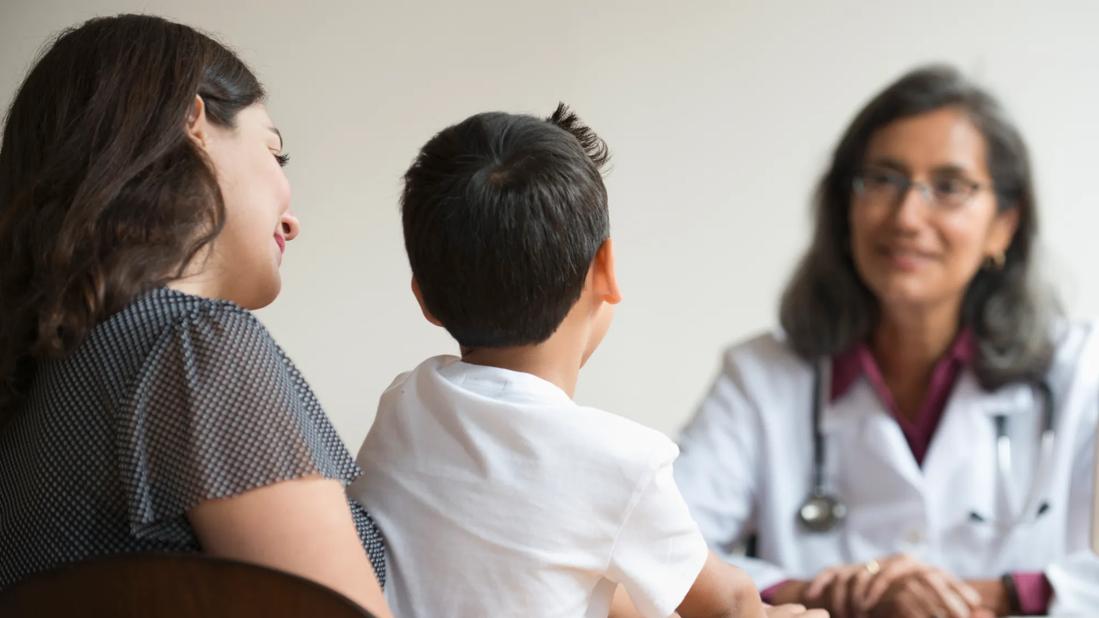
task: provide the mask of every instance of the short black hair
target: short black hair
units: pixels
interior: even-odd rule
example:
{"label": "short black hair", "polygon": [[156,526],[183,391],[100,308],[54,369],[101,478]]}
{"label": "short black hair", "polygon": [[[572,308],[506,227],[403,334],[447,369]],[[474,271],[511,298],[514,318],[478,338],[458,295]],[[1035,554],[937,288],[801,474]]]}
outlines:
{"label": "short black hair", "polygon": [[542,343],[552,335],[579,297],[594,256],[610,234],[607,195],[600,171],[610,157],[605,143],[562,102],[548,119],[497,112],[477,114],[440,132],[427,142],[405,175],[401,201],[404,238],[410,264],[426,307],[464,348],[505,347]]}

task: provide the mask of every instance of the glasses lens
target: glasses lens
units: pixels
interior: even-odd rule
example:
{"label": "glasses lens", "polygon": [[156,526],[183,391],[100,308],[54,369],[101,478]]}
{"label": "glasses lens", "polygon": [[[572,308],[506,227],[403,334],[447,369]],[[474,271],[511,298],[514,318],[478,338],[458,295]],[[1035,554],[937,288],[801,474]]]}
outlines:
{"label": "glasses lens", "polygon": [[954,208],[962,206],[969,201],[977,187],[973,182],[962,178],[950,177],[935,180],[932,187],[936,203],[944,207]]}
{"label": "glasses lens", "polygon": [[862,172],[856,177],[854,185],[855,191],[863,198],[874,203],[893,203],[908,184],[906,178],[898,173],[880,169],[871,168]]}

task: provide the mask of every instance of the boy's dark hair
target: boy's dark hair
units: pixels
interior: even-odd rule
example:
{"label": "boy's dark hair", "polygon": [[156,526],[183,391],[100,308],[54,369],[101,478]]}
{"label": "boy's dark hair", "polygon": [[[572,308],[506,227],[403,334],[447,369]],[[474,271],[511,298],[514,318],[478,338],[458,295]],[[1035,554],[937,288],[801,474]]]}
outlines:
{"label": "boy's dark hair", "polygon": [[607,196],[600,170],[610,156],[605,143],[561,103],[545,121],[531,116],[495,112],[475,115],[438,133],[425,145],[405,175],[401,201],[404,236],[412,272],[419,285],[425,306],[464,348],[506,347],[541,343],[551,336],[579,297],[594,256],[609,234]]}

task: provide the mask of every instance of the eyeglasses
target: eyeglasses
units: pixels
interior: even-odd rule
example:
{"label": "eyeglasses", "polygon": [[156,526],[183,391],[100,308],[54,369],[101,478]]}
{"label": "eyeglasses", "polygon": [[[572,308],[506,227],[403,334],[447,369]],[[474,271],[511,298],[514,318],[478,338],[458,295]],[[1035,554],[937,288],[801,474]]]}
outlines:
{"label": "eyeglasses", "polygon": [[985,184],[957,175],[946,175],[934,178],[929,182],[916,181],[897,171],[879,167],[869,167],[856,174],[851,185],[855,194],[869,203],[894,206],[900,203],[912,188],[918,190],[929,204],[945,210],[953,210],[966,206],[978,191],[992,188],[992,184]]}

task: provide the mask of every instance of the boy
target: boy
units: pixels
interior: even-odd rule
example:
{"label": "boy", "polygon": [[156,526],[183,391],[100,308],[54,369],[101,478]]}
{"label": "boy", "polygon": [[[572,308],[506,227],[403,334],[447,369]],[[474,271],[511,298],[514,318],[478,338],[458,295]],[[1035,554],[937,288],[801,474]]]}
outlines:
{"label": "boy", "polygon": [[716,559],[708,550],[673,481],[672,464],[679,450],[666,436],[624,418],[572,402],[578,371],[601,341],[620,297],[609,234],[607,198],[600,171],[608,156],[605,144],[562,104],[548,120],[500,113],[478,114],[441,132],[428,142],[406,174],[402,202],[404,237],[413,275],[412,288],[426,319],[447,329],[460,345],[462,358],[439,356],[398,377],[382,396],[376,420],[357,458],[365,473],[349,490],[371,509],[387,539],[389,554],[387,595],[396,616],[607,616],[618,586],[615,610],[647,616],[764,616],[758,593],[745,573]]}

